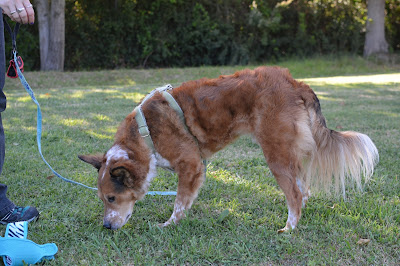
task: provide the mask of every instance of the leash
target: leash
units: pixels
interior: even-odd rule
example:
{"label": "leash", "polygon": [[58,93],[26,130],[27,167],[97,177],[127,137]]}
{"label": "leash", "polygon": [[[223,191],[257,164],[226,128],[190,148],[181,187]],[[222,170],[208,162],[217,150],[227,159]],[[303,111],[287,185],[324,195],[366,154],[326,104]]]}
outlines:
{"label": "leash", "polygon": [[[8,71],[7,75],[10,77],[15,78],[19,77],[20,80],[25,89],[26,90],[37,107],[37,142],[39,153],[42,159],[45,163],[56,176],[69,183],[79,185],[92,190],[97,190],[97,188],[91,187],[75,181],[65,178],[55,171],[48,162],[47,162],[42,153],[41,143],[42,129],[42,114],[39,103],[36,98],[33,91],[22,73],[23,67],[21,70],[21,65],[22,59],[18,55],[16,44],[16,38],[19,28],[20,24],[16,23],[13,31],[4,17],[3,18],[4,26],[10,34],[12,39],[13,51],[12,49],[13,60],[10,61],[9,71],[13,69],[16,71],[15,76],[10,76]],[[10,64],[15,63],[15,68]]]}
{"label": "leash", "polygon": [[[12,38],[13,49],[12,51],[13,57],[13,61],[15,65],[17,76],[20,80],[25,89],[26,90],[37,107],[37,142],[39,153],[42,159],[49,168],[53,173],[55,175],[64,181],[70,183],[84,187],[93,190],[98,190],[97,188],[88,186],[73,180],[65,178],[55,171],[51,166],[45,159],[42,153],[41,143],[42,129],[42,114],[39,103],[36,98],[33,91],[22,73],[23,67],[21,71],[20,62],[22,60],[18,55],[16,47],[16,36],[18,32],[19,27],[19,23],[16,24],[13,32],[11,28],[3,16],[4,24],[7,30],[10,34]],[[146,194],[153,195],[176,195],[176,192],[150,191]]]}
{"label": "leash", "polygon": [[42,114],[39,103],[35,97],[33,90],[31,88],[22,73],[19,66],[17,58],[17,51],[13,51],[14,57],[14,62],[16,66],[17,73],[23,86],[30,96],[33,102],[36,104],[37,108],[37,142],[39,153],[42,159],[45,163],[50,169],[53,173],[55,175],[63,180],[63,181],[74,184],[79,185],[92,190],[97,190],[97,188],[91,187],[86,185],[66,178],[62,176],[54,170],[48,162],[47,162],[42,153],[41,143],[42,129]]}

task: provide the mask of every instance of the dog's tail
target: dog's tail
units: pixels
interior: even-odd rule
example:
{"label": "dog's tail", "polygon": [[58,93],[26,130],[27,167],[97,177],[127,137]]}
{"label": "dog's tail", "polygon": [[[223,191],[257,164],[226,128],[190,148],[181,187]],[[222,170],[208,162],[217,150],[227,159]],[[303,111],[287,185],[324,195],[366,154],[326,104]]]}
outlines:
{"label": "dog's tail", "polygon": [[324,116],[322,115],[318,98],[310,88],[304,101],[309,114],[311,131],[316,146],[310,158],[306,164],[304,176],[308,184],[313,183],[318,185],[317,188],[323,187],[327,192],[333,182],[338,193],[341,189],[345,198],[345,188],[348,180],[354,181],[359,189],[362,190],[362,181],[368,181],[373,174],[375,166],[379,159],[378,150],[372,141],[367,135],[360,133],[351,131],[339,132],[327,128]]}

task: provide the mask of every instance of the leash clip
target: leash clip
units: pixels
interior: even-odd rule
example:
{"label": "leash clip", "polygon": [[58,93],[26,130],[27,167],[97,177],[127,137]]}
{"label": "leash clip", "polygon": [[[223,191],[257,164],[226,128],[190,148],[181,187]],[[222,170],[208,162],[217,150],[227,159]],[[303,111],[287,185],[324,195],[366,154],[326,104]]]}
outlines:
{"label": "leash clip", "polygon": [[12,58],[16,58],[16,61],[13,60],[15,59],[11,59],[9,62],[9,66],[6,73],[8,77],[13,78],[18,78],[18,75],[17,66],[23,74],[24,70],[24,63],[22,59],[18,54],[17,50],[14,48],[13,47],[12,54]]}
{"label": "leash clip", "polygon": [[24,64],[22,58],[18,55],[16,42],[16,38],[19,30],[20,24],[16,23],[14,28],[13,31],[4,16],[3,17],[4,26],[9,33],[11,37],[12,41],[12,46],[13,48],[11,52],[11,59],[9,63],[9,66],[6,73],[8,77],[13,78],[18,78],[18,73],[17,69],[18,67],[22,74],[23,70],[24,72],[23,66],[24,68]]}

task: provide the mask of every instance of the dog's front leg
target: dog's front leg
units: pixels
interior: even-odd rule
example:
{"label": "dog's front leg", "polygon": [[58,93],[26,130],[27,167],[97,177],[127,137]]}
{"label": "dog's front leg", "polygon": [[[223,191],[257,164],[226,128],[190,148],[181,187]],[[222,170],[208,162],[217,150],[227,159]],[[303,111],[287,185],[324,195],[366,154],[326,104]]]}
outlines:
{"label": "dog's front leg", "polygon": [[175,201],[173,213],[167,222],[160,224],[160,227],[164,227],[173,224],[177,224],[181,219],[185,217],[185,211],[189,210],[193,202],[197,196],[200,188],[204,180],[205,173],[204,171],[205,167],[199,157],[199,160],[194,161],[187,161],[179,163],[179,166],[175,169],[178,174],[178,185],[177,196]]}
{"label": "dog's front leg", "polygon": [[191,207],[186,207],[186,203],[185,205],[184,200],[178,199],[178,196],[175,201],[173,213],[172,214],[168,221],[159,225],[160,227],[164,227],[169,225],[172,224],[177,224],[181,219],[185,217],[185,210],[189,209]]}

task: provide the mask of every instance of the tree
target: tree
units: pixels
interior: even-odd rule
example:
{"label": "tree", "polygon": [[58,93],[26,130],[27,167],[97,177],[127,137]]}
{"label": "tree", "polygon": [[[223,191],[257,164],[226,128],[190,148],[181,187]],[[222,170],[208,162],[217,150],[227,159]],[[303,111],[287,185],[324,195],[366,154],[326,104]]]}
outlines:
{"label": "tree", "polygon": [[374,54],[388,54],[388,44],[385,38],[385,0],[367,0],[368,15],[366,29],[366,35],[364,49],[364,56],[367,57]]}
{"label": "tree", "polygon": [[47,71],[51,70],[60,71],[64,71],[65,45],[65,0],[35,0],[39,30],[40,54],[41,70]]}

